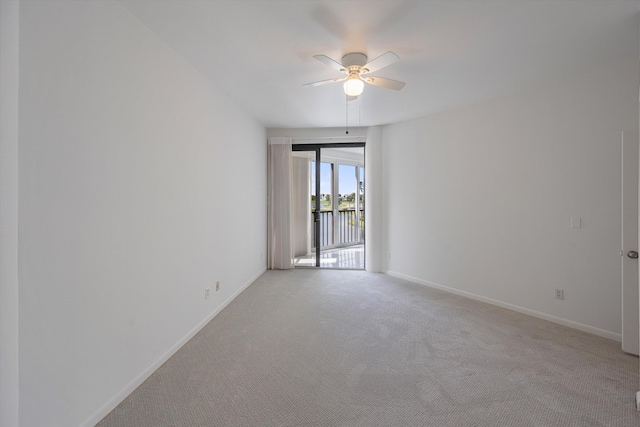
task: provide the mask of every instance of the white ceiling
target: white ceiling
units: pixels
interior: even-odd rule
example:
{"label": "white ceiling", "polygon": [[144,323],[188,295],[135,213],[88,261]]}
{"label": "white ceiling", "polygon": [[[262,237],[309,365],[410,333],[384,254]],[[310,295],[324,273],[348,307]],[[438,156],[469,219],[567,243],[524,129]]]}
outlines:
{"label": "white ceiling", "polygon": [[360,98],[349,103],[349,126],[366,126],[396,122],[516,92],[551,79],[567,76],[613,60],[638,57],[638,1],[555,1],[549,0],[507,1],[378,1],[348,0],[334,1],[268,0],[257,1],[121,0],[123,6],[206,76],[225,90],[262,124],[270,128],[343,127],[346,119],[345,97],[340,83],[316,87],[302,87],[306,83],[342,76],[338,72],[314,59],[313,55],[324,54],[339,61],[343,54],[356,51],[365,53],[371,59],[389,50],[399,55],[400,61],[372,74],[406,82],[404,90],[396,91],[367,85]]}

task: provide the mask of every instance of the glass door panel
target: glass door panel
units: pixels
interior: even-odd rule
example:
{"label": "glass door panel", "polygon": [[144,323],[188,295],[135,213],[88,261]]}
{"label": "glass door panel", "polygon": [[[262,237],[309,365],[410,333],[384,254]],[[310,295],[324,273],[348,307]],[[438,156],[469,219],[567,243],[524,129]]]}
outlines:
{"label": "glass door panel", "polygon": [[358,198],[359,202],[358,204],[359,218],[358,222],[359,226],[359,231],[360,241],[364,242],[365,234],[365,174],[365,170],[364,166],[358,167],[358,178],[359,182],[358,189]]}
{"label": "glass door panel", "polygon": [[338,172],[339,181],[338,185],[340,201],[339,203],[338,216],[336,223],[338,230],[338,245],[345,245],[358,242],[359,238],[357,224],[357,202],[358,194],[357,167],[352,165],[339,164],[339,174]]}
{"label": "glass door panel", "polygon": [[364,269],[364,143],[348,144],[293,144],[294,186],[293,190],[294,210],[293,215],[295,267],[317,267],[347,269]]}
{"label": "glass door panel", "polygon": [[[333,164],[326,162],[320,162],[320,208],[317,216],[319,224],[319,245],[320,249],[334,245],[334,235],[333,231],[334,221],[334,215],[333,207],[334,195],[332,190],[333,186]],[[315,173],[316,164],[314,161],[311,168]],[[315,186],[315,179],[313,178],[312,186]]]}
{"label": "glass door panel", "polygon": [[317,203],[321,201],[317,199],[316,176],[315,166],[317,152],[313,151],[294,151],[292,158],[292,213],[293,235],[294,263],[295,267],[319,267],[316,237],[316,226],[315,215]]}

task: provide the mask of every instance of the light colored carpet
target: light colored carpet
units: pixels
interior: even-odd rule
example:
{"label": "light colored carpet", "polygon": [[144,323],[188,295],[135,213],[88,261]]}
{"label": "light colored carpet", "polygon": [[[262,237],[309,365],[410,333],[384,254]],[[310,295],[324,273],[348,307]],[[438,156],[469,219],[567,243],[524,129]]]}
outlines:
{"label": "light colored carpet", "polygon": [[379,274],[357,271],[299,270],[266,272],[100,423],[99,427],[121,426],[578,426],[640,426],[640,418],[633,404],[638,387],[638,358],[622,353],[619,343],[531,317]]}

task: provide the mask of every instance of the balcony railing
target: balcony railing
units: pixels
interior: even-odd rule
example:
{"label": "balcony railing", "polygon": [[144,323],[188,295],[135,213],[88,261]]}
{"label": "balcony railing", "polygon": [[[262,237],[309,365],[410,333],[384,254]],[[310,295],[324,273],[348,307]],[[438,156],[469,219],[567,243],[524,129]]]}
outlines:
{"label": "balcony railing", "polygon": [[[360,223],[357,225],[357,217],[355,209],[338,210],[338,218],[334,225],[334,218],[333,211],[329,210],[319,212],[320,233],[320,246],[323,247],[341,246],[360,243],[364,242],[364,210],[360,209]],[[313,224],[314,211],[311,214]],[[334,226],[337,231],[334,233]],[[315,247],[315,238],[313,244]]]}

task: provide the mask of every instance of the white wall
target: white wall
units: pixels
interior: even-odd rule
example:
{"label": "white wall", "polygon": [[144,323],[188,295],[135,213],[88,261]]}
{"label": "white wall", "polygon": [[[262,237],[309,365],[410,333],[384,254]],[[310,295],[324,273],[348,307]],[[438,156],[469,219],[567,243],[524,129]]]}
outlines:
{"label": "white wall", "polygon": [[377,126],[369,128],[367,136],[367,144],[365,152],[365,191],[366,195],[365,200],[366,223],[365,230],[366,235],[365,244],[365,267],[368,272],[380,272],[384,270],[384,265],[382,262],[382,256],[384,240],[385,224],[383,218],[383,206],[384,201],[383,194],[384,189],[383,178],[384,174],[382,152],[382,127]]}
{"label": "white wall", "polygon": [[[266,227],[266,134],[264,129],[116,2],[42,2],[21,2],[20,19],[19,275],[20,285],[20,426],[73,426],[94,424],[123,398],[227,302],[265,269]],[[212,287],[211,298],[204,300],[204,287]],[[221,280],[220,292],[212,291],[216,281]]]}
{"label": "white wall", "polygon": [[[620,260],[620,131],[638,129],[638,58],[576,75],[573,79],[549,83],[526,92],[406,122],[383,127],[385,260],[388,273],[495,302],[616,339],[620,338],[621,319]],[[582,217],[582,229],[570,228],[571,216]],[[554,288],[564,289],[564,301],[554,300]]]}
{"label": "white wall", "polygon": [[18,300],[19,296],[18,281],[18,106],[19,60],[19,5],[17,1],[0,1],[0,195],[0,426],[18,426],[19,360]]}

